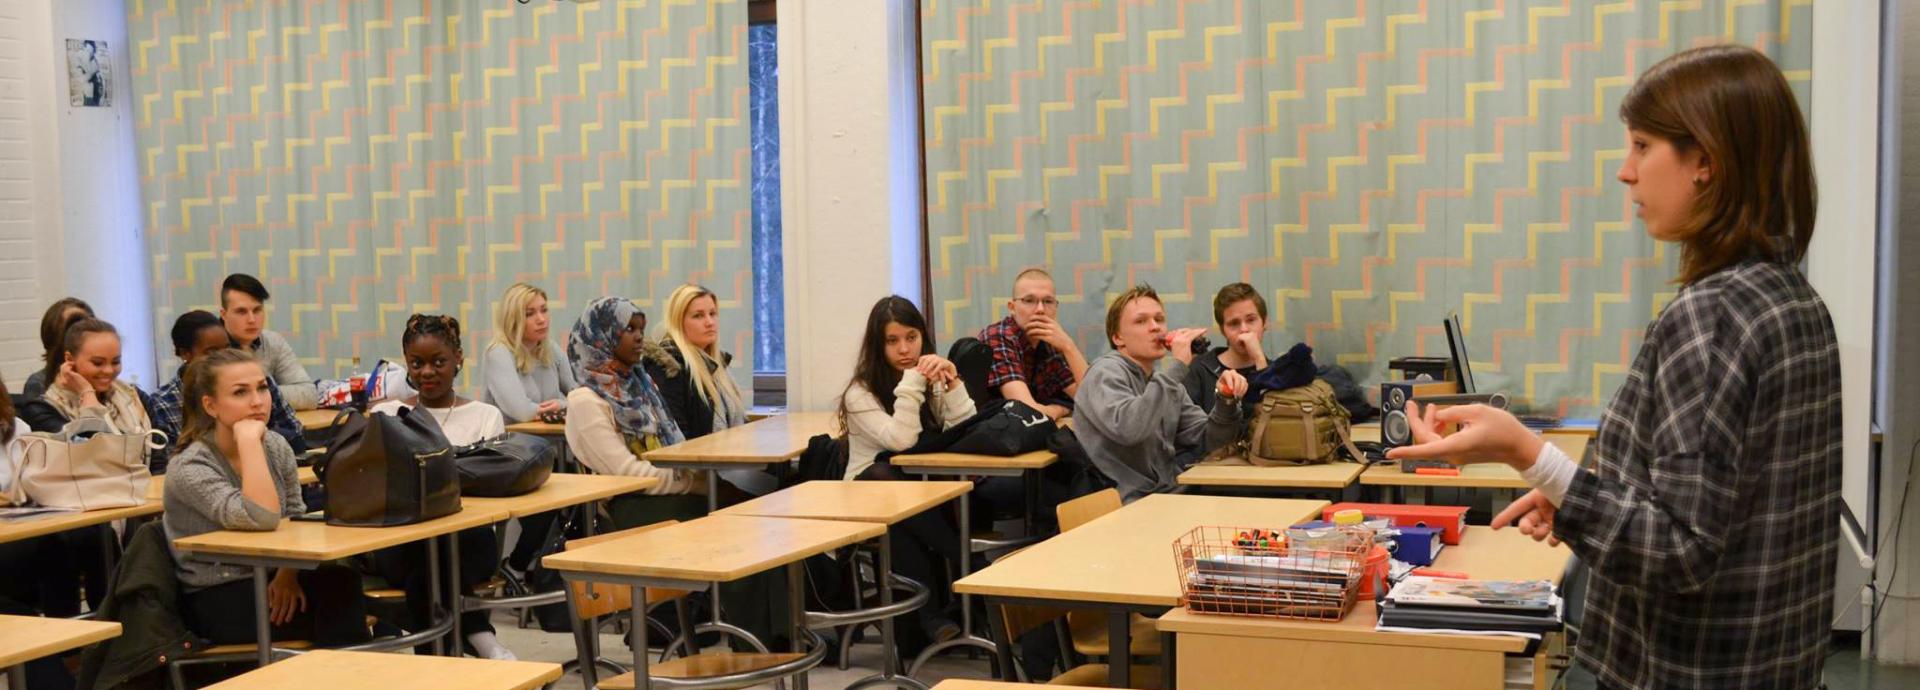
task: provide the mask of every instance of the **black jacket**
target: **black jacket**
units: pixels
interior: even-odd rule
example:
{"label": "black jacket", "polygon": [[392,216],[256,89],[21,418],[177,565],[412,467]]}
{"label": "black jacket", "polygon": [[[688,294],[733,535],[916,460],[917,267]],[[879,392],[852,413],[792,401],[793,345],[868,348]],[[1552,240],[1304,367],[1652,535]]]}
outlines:
{"label": "black jacket", "polygon": [[178,606],[182,592],[164,530],[159,521],[149,521],[137,530],[122,556],[97,620],[119,622],[123,626],[121,635],[85,649],[77,686],[81,690],[119,688],[191,650],[205,648],[207,643],[188,632]]}
{"label": "black jacket", "polygon": [[[711,405],[700,397],[688,371],[685,358],[671,341],[664,341],[659,348],[648,348],[643,361],[647,374],[658,387],[664,401],[686,439],[692,439],[712,433],[714,412]],[[733,357],[727,353],[722,353],[723,366],[730,366]],[[714,371],[716,376],[723,375],[717,367]]]}

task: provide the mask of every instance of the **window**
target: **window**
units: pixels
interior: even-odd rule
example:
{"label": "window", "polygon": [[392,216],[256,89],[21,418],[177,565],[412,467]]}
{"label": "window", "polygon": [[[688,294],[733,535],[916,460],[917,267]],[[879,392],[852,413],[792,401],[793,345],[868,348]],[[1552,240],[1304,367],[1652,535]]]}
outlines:
{"label": "window", "polygon": [[749,60],[752,167],[752,238],[754,331],[754,405],[785,405],[784,303],[780,182],[780,135],[778,101],[777,27],[773,19],[773,1],[757,1],[750,3]]}

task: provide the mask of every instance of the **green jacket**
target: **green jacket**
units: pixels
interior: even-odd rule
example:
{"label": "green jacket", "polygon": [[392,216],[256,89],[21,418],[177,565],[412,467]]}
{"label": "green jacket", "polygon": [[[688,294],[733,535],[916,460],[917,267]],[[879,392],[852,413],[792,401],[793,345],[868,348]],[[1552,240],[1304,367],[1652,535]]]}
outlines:
{"label": "green jacket", "polygon": [[121,688],[191,650],[209,646],[188,631],[178,606],[181,590],[164,530],[159,521],[150,521],[138,528],[120,561],[96,620],[122,623],[122,635],[86,648],[76,686],[79,690]]}

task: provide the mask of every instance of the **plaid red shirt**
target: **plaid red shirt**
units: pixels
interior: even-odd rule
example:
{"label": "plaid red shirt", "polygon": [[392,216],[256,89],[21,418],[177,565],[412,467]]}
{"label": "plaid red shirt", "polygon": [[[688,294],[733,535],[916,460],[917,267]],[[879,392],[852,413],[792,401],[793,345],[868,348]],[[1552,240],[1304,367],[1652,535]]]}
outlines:
{"label": "plaid red shirt", "polygon": [[1074,383],[1072,372],[1064,355],[1049,344],[1029,342],[1011,314],[1002,320],[982,330],[977,338],[992,351],[993,357],[987,384],[994,393],[1005,383],[1016,381],[1026,382],[1035,401],[1045,404],[1054,403],[1072,406],[1072,397],[1067,391]]}

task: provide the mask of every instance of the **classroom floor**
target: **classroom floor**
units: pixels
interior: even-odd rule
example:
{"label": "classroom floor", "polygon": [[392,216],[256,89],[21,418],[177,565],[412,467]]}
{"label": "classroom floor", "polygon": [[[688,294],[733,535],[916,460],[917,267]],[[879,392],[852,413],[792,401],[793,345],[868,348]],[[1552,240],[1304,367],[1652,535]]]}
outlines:
{"label": "classroom floor", "polygon": [[[495,613],[495,624],[502,642],[524,660],[563,662],[576,658],[570,635],[542,633],[536,629],[521,630],[513,626],[508,615]],[[833,662],[834,656],[810,674],[811,686],[823,690],[834,690],[845,687],[857,680],[876,673],[881,661],[881,647],[871,642],[854,645],[850,669],[841,672]],[[930,685],[949,678],[989,678],[990,662],[983,658],[976,661],[968,661],[964,651],[955,651],[950,657],[933,659],[917,677]],[[617,635],[602,635],[602,647],[609,655],[624,661],[628,652],[623,640]],[[584,690],[579,674],[568,674],[555,686],[555,690]]]}
{"label": "classroom floor", "polygon": [[[1865,663],[1860,657],[1857,643],[1841,642],[1828,661],[1826,676],[1829,690],[1887,690],[1920,688],[1920,667],[1902,667]],[[563,662],[575,658],[570,636],[515,628],[505,614],[496,614],[496,626],[504,643],[524,660]],[[855,644],[851,669],[841,672],[830,661],[811,673],[812,686],[824,690],[842,688],[875,672],[881,661],[880,648],[876,643]],[[949,678],[987,678],[990,671],[987,660],[968,660],[962,651],[949,656],[931,661],[918,677],[930,685]],[[1576,668],[1565,684],[1566,690],[1594,690],[1593,676]],[[606,635],[602,638],[603,648],[611,654],[627,654],[624,644],[618,636]],[[566,676],[555,686],[557,690],[584,690],[580,678],[576,674]]]}

